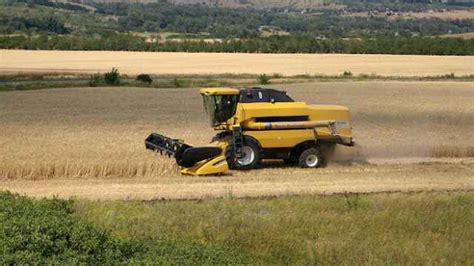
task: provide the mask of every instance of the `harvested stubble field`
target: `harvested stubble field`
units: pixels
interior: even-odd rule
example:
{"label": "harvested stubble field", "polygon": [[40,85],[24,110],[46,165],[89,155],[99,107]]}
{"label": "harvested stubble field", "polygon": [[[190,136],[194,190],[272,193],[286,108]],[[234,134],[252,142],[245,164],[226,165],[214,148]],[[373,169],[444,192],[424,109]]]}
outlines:
{"label": "harvested stubble field", "polygon": [[63,197],[75,196],[96,199],[154,199],[169,198],[188,199],[192,198],[264,196],[307,193],[363,192],[440,190],[470,190],[474,188],[474,160],[470,158],[474,156],[474,82],[421,82],[371,81],[367,82],[328,82],[285,85],[286,89],[293,98],[312,103],[329,103],[347,105],[351,109],[357,148],[340,148],[335,162],[325,169],[309,169],[290,168],[275,162],[266,163],[262,169],[246,172],[232,172],[222,177],[191,177],[179,175],[173,161],[145,150],[143,140],[151,131],[182,139],[192,144],[206,144],[215,133],[209,126],[197,89],[107,88],[76,88],[35,91],[0,92],[0,188],[40,197],[57,195]]}
{"label": "harvested stubble field", "polygon": [[122,73],[131,75],[140,73],[159,74],[224,74],[228,73],[241,74],[269,74],[278,73],[286,76],[306,74],[313,75],[339,75],[346,71],[351,71],[354,75],[365,74],[375,74],[383,76],[400,76],[404,77],[413,76],[435,76],[453,73],[460,76],[474,74],[474,56],[428,56],[406,55],[366,55],[344,54],[250,54],[228,53],[192,53],[138,52],[92,51],[37,51],[15,50],[0,50],[0,72],[12,73],[23,72],[74,72],[91,73],[108,71],[113,67],[118,68]]}

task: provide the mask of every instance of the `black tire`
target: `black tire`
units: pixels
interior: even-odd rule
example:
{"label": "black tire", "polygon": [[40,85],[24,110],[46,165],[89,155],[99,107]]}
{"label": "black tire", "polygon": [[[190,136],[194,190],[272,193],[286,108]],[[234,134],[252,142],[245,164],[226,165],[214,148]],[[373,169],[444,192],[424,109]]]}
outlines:
{"label": "black tire", "polygon": [[242,159],[240,160],[237,159],[234,152],[234,144],[233,142],[227,146],[225,153],[226,160],[230,169],[239,170],[245,170],[254,169],[258,167],[260,163],[261,157],[260,148],[257,142],[250,138],[244,138],[243,146],[248,148],[252,150],[253,154],[253,160],[249,163],[242,164]]}
{"label": "black tire", "polygon": [[315,168],[324,167],[325,165],[325,159],[324,157],[319,150],[313,147],[314,148],[309,148],[303,151],[299,157],[299,166],[303,168]]}

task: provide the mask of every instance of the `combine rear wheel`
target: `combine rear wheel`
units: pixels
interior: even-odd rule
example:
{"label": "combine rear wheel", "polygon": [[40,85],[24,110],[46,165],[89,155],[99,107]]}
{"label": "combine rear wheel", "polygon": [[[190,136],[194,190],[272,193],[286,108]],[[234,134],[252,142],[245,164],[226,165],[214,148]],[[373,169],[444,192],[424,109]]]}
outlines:
{"label": "combine rear wheel", "polygon": [[257,168],[260,162],[261,157],[260,154],[260,149],[258,144],[253,140],[249,138],[244,138],[244,142],[242,148],[242,158],[236,158],[235,151],[235,146],[232,142],[226,149],[225,155],[228,165],[230,169],[241,170],[245,170]]}
{"label": "combine rear wheel", "polygon": [[311,148],[304,150],[299,157],[299,166],[303,168],[316,168],[325,166],[325,159],[321,152],[315,148]]}

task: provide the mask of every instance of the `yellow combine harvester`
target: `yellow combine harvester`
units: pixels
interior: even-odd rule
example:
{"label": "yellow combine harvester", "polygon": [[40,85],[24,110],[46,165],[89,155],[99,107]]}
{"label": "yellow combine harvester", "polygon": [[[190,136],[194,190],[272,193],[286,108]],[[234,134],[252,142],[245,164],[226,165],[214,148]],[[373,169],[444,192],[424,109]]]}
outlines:
{"label": "yellow combine harvester", "polygon": [[262,159],[283,159],[286,163],[297,164],[301,167],[312,168],[325,166],[329,157],[337,144],[353,146],[350,114],[347,107],[332,105],[309,105],[303,102],[295,102],[284,91],[262,88],[204,88],[199,91],[203,97],[205,109],[210,116],[212,127],[220,132],[213,139],[209,146],[199,147],[193,147],[177,139],[173,139],[153,132],[145,141],[146,148],[170,156],[174,156],[183,174],[198,175],[219,174],[229,169],[252,169],[258,167]]}

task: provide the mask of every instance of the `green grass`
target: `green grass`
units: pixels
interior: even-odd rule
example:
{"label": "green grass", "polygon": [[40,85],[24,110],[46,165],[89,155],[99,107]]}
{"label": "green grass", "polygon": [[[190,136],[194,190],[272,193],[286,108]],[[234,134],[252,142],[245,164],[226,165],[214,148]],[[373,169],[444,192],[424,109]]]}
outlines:
{"label": "green grass", "polygon": [[474,243],[474,192],[399,193],[363,195],[353,194],[326,196],[313,195],[254,199],[234,199],[231,194],[227,198],[205,201],[164,201],[150,202],[128,201],[100,201],[45,199],[35,200],[7,192],[0,192],[0,264],[117,264],[121,263],[144,264],[359,264],[472,264]]}
{"label": "green grass", "polygon": [[468,264],[473,262],[474,236],[473,224],[474,218],[474,193],[434,193],[315,196],[301,196],[267,199],[226,199],[206,201],[168,201],[160,202],[108,201],[104,202],[76,201],[76,209],[82,217],[116,237],[138,241],[148,248],[143,257],[159,254],[169,262],[182,263],[181,258],[186,258],[185,262],[211,262],[204,259],[208,255],[216,259],[210,263],[221,263],[235,260],[240,263],[277,264]]}

